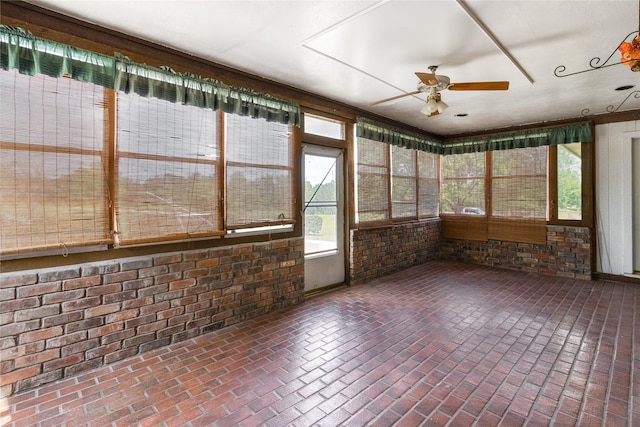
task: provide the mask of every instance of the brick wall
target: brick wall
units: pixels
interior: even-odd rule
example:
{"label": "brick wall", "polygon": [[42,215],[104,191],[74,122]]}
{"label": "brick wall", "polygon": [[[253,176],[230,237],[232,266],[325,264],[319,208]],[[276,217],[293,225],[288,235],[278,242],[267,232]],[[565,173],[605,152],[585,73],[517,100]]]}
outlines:
{"label": "brick wall", "polygon": [[0,274],[0,396],[5,396],[159,347],[184,340],[273,310],[300,303],[304,300],[303,242],[301,238],[212,249],[183,252],[38,271]]}
{"label": "brick wall", "polygon": [[439,219],[429,221],[401,224],[380,228],[351,230],[350,237],[350,279],[352,284],[360,283],[434,259],[441,239],[441,223]]}
{"label": "brick wall", "polygon": [[568,277],[591,280],[592,271],[591,260],[591,238],[590,229],[586,227],[547,226],[547,240],[546,244],[519,243],[493,240],[481,241],[443,239],[439,249],[439,258],[457,260],[479,264],[525,271],[545,275]]}

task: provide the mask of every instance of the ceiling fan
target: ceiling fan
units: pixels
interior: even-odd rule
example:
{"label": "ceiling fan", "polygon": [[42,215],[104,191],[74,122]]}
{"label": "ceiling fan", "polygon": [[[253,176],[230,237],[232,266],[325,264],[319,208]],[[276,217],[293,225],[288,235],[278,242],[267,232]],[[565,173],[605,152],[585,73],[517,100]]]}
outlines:
{"label": "ceiling fan", "polygon": [[404,97],[413,95],[424,92],[429,92],[425,105],[420,111],[427,116],[433,116],[443,112],[448,106],[441,98],[440,91],[447,89],[464,91],[477,90],[487,91],[488,90],[507,90],[509,86],[509,81],[481,82],[451,83],[449,77],[442,75],[436,75],[437,66],[432,65],[428,67],[431,73],[417,72],[415,74],[420,80],[416,90],[411,92],[374,102],[369,106],[374,106]]}

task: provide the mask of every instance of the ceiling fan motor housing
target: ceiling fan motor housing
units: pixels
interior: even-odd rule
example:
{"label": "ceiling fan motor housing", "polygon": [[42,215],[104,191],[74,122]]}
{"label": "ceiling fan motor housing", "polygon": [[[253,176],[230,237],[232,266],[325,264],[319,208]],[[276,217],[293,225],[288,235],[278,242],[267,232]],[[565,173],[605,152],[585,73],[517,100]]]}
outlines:
{"label": "ceiling fan motor housing", "polygon": [[438,82],[439,83],[435,86],[438,91],[447,89],[450,85],[450,78],[446,76],[439,75],[435,75],[436,78]]}
{"label": "ceiling fan motor housing", "polygon": [[431,88],[435,88],[437,92],[447,89],[451,85],[449,77],[441,75],[432,75],[436,78],[434,80],[430,80],[428,84],[424,82],[420,81],[418,84],[417,89],[421,92],[428,92]]}

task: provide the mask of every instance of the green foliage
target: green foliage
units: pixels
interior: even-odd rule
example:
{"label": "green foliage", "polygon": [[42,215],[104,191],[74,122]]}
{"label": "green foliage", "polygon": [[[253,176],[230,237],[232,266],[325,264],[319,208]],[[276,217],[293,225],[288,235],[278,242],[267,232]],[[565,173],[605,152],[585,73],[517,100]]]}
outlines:
{"label": "green foliage", "polygon": [[471,153],[467,154],[447,156],[444,159],[443,170],[442,197],[442,208],[443,212],[461,214],[464,207],[476,207],[484,209],[485,204],[484,199],[485,195],[484,182],[484,153]]}
{"label": "green foliage", "polygon": [[[305,206],[309,202],[334,202],[337,200],[336,191],[336,185],[335,181],[326,182],[322,184],[313,185],[308,181],[305,180]],[[333,214],[336,208],[330,207],[315,207],[314,212],[321,214]]]}
{"label": "green foliage", "polygon": [[581,166],[581,157],[564,146],[558,146],[558,201],[559,217],[562,219],[575,219],[576,215],[580,216],[582,199]]}

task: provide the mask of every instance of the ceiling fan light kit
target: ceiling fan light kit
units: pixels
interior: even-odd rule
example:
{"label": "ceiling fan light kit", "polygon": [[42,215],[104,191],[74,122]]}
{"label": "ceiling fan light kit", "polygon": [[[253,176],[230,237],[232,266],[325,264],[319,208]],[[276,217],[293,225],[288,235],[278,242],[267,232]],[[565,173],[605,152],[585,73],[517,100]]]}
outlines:
{"label": "ceiling fan light kit", "polygon": [[449,107],[445,102],[441,100],[441,94],[436,92],[434,87],[432,89],[432,93],[428,96],[427,101],[421,110],[421,113],[430,116],[436,115],[442,113]]}

